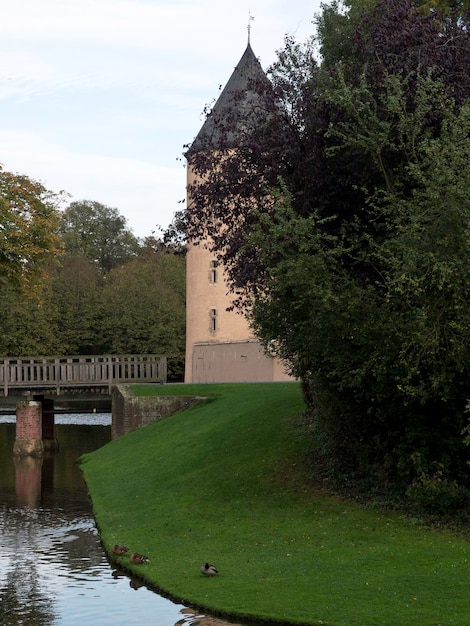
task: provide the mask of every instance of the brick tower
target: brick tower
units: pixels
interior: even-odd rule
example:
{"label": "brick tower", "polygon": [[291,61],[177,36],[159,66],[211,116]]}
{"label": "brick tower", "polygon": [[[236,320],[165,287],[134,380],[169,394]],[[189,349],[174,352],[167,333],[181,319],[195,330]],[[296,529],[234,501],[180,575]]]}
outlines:
{"label": "brick tower", "polygon": [[[185,382],[259,382],[292,380],[280,362],[266,355],[262,347],[253,334],[245,317],[235,310],[228,310],[232,302],[227,285],[224,269],[218,262],[215,255],[204,245],[192,245],[189,240],[187,256],[186,350],[185,371]],[[259,97],[249,86],[269,81],[251,47],[249,42],[247,48],[190,148],[187,155],[188,164],[187,175],[188,189],[194,183],[196,175],[191,165],[192,155],[202,150],[222,151],[236,149],[241,139],[241,133],[247,128],[244,122],[252,116],[255,107],[259,105]],[[224,119],[238,120],[229,133],[220,133]],[[189,197],[187,206],[190,211],[191,202]]]}

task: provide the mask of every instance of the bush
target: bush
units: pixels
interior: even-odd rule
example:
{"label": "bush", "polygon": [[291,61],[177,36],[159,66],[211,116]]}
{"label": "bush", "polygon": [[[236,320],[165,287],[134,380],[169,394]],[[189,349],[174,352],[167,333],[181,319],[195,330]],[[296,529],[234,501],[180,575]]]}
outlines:
{"label": "bush", "polygon": [[451,480],[445,477],[441,466],[438,467],[433,474],[424,473],[414,480],[408,488],[406,493],[409,503],[414,507],[428,512],[440,514],[451,514],[466,508],[470,503],[470,490],[455,480]]}

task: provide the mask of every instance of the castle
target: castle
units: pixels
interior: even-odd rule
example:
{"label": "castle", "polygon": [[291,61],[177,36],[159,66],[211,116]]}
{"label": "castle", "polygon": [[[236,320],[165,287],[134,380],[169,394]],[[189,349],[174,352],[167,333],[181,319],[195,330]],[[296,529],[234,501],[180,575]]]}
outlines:
{"label": "castle", "polygon": [[[262,346],[253,334],[246,319],[241,313],[231,309],[232,299],[228,291],[225,272],[214,254],[205,245],[193,245],[189,240],[187,254],[186,343],[185,382],[203,383],[210,382],[260,382],[292,380],[281,362],[266,355]],[[201,150],[214,150],[218,151],[236,149],[241,139],[241,128],[252,112],[258,96],[249,86],[268,80],[248,41],[247,48],[190,148],[188,152],[187,182],[189,187],[194,181],[196,175],[191,165],[191,156]],[[219,130],[223,125],[223,119],[227,118],[239,120],[229,133],[221,134]],[[186,204],[190,211],[190,198]]]}

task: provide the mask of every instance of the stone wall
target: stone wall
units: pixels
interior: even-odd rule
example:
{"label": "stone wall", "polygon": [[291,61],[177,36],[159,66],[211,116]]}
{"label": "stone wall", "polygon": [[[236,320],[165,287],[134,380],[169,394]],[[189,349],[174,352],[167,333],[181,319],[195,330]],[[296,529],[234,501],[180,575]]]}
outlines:
{"label": "stone wall", "polygon": [[192,355],[192,370],[191,379],[193,383],[249,382],[293,381],[294,379],[286,372],[285,368],[281,362],[266,355],[265,351],[258,341],[233,341],[218,343],[200,343],[194,344]]}
{"label": "stone wall", "polygon": [[112,439],[115,439],[150,423],[190,406],[197,399],[192,396],[134,396],[129,385],[117,385],[112,388]]}

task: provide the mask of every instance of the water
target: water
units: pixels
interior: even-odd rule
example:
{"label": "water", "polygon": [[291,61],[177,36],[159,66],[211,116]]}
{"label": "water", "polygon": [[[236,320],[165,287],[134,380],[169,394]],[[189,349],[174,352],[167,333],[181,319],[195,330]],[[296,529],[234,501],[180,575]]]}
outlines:
{"label": "water", "polygon": [[55,415],[56,437],[59,443],[59,451],[40,459],[29,457],[15,459],[12,453],[15,436],[15,416],[0,415],[0,625],[69,626],[88,624],[95,626],[129,626],[146,624],[162,626],[185,625],[223,625],[228,623],[206,616],[201,616],[191,609],[162,597],[138,581],[118,571],[109,562],[100,542],[85,484],[75,460],[82,454],[96,449],[110,440],[110,414],[90,414],[86,415]]}

